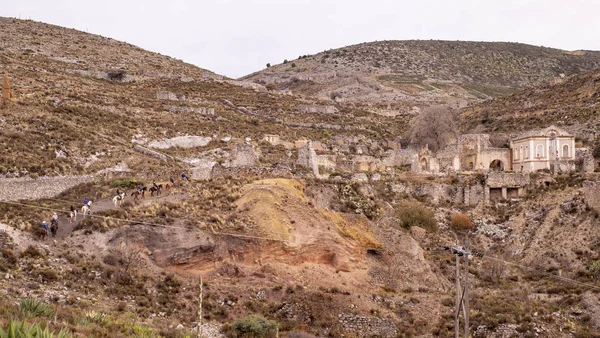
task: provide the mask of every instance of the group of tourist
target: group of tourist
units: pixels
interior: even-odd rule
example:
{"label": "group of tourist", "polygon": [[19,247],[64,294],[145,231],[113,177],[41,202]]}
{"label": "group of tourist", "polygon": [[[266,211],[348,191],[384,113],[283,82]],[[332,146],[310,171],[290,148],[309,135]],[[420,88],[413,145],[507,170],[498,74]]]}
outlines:
{"label": "group of tourist", "polygon": [[[51,218],[50,224],[50,228],[58,229],[58,216],[56,212],[54,212]],[[83,206],[82,210],[86,210],[83,212],[91,212],[91,201],[86,198],[83,201]],[[49,231],[48,223],[44,220],[41,225],[41,229],[47,232]],[[189,182],[190,181],[185,171],[183,171],[181,175],[181,180]],[[73,217],[76,213],[75,207],[71,206],[70,207],[69,217]],[[137,185],[136,190],[140,192],[144,189],[141,185]],[[121,196],[121,198],[124,198],[124,193],[117,190],[117,196]],[[175,182],[173,176],[170,176],[169,180],[174,186]],[[157,188],[157,184],[153,181],[153,186]]]}

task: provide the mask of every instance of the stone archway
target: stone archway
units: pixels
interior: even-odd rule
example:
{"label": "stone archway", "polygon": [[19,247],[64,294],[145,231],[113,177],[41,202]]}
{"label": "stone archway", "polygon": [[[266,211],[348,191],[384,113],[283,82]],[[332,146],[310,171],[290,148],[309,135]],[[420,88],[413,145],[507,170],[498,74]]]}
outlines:
{"label": "stone archway", "polygon": [[423,157],[420,161],[420,167],[422,171],[429,171],[429,167],[427,159]]}
{"label": "stone archway", "polygon": [[504,171],[504,164],[501,160],[497,159],[491,162],[489,166],[489,169],[493,171]]}

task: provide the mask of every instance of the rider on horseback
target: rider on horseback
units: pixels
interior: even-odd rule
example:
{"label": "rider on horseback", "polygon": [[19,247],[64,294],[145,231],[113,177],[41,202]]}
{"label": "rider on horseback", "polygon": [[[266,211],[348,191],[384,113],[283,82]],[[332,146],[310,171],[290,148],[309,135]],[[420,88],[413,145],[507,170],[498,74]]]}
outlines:
{"label": "rider on horseback", "polygon": [[57,212],[55,212],[52,217],[52,221],[58,221],[58,215],[55,213]]}
{"label": "rider on horseback", "polygon": [[189,178],[187,176],[185,171],[183,172],[182,172],[181,176],[182,180],[188,181],[189,183]]}
{"label": "rider on horseback", "polygon": [[46,221],[43,221],[41,225],[41,228],[47,231],[48,229]]}

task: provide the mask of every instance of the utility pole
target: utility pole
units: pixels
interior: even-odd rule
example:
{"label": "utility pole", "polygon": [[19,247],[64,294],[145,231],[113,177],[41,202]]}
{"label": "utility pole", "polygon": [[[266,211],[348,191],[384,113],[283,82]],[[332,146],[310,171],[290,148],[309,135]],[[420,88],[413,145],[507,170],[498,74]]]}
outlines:
{"label": "utility pole", "polygon": [[201,338],[202,336],[202,309],[203,289],[203,283],[202,276],[200,276],[199,279],[199,300],[198,298],[199,304],[197,319],[198,323],[197,338]]}
{"label": "utility pole", "polygon": [[455,323],[454,328],[455,326],[455,338],[459,338],[459,319],[461,304],[460,283],[460,265],[459,258],[458,254],[455,254],[456,260],[456,278],[455,276],[456,282],[456,304]]}
{"label": "utility pole", "polygon": [[[457,245],[453,247],[446,247],[443,249],[449,250],[456,258],[456,301],[455,324],[455,338],[459,338],[460,327],[459,318],[461,309],[463,310],[464,322],[464,332],[465,338],[470,338],[469,321],[469,310],[468,281],[468,262],[469,256],[474,256],[482,258],[483,254],[475,251],[471,251],[466,248],[461,247]],[[464,282],[463,288],[461,293],[460,276],[460,259],[463,255],[465,259]],[[465,241],[468,245],[468,236]]]}
{"label": "utility pole", "polygon": [[[469,261],[469,251],[464,255],[465,259],[464,285],[464,319],[465,325],[464,323],[465,338],[469,338],[469,297],[468,288],[469,286],[468,281],[469,269],[468,271]],[[465,245],[468,249],[469,243],[468,234],[466,236]]]}

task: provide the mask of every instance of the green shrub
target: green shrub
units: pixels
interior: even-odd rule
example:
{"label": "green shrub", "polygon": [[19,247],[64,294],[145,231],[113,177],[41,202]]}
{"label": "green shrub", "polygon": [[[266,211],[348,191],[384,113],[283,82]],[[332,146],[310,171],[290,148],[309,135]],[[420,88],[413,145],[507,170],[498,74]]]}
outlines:
{"label": "green shrub", "polygon": [[19,309],[24,313],[29,316],[34,317],[38,317],[42,316],[49,317],[53,316],[54,312],[51,306],[38,300],[30,298],[27,298],[20,301],[19,305]]}
{"label": "green shrub", "polygon": [[139,184],[143,184],[143,182],[139,181],[134,178],[130,179],[116,180],[111,183],[111,186],[115,188],[121,188],[132,189],[138,185]]}
{"label": "green shrub", "polygon": [[274,321],[266,319],[264,317],[257,315],[250,315],[245,317],[238,319],[234,321],[231,327],[231,332],[233,337],[250,337],[254,338],[265,337],[270,337],[275,336],[278,328],[278,324]]}
{"label": "green shrub", "polygon": [[64,327],[60,332],[56,334],[52,332],[46,327],[42,327],[42,325],[38,323],[34,324],[28,324],[24,322],[11,321],[8,326],[7,330],[5,331],[0,327],[0,338],[62,338],[73,337]]}
{"label": "green shrub", "polygon": [[437,223],[435,219],[433,211],[426,207],[418,203],[410,202],[403,202],[395,212],[394,215],[399,225],[405,229],[409,229],[413,226],[417,226],[425,229],[431,232],[437,232]]}

